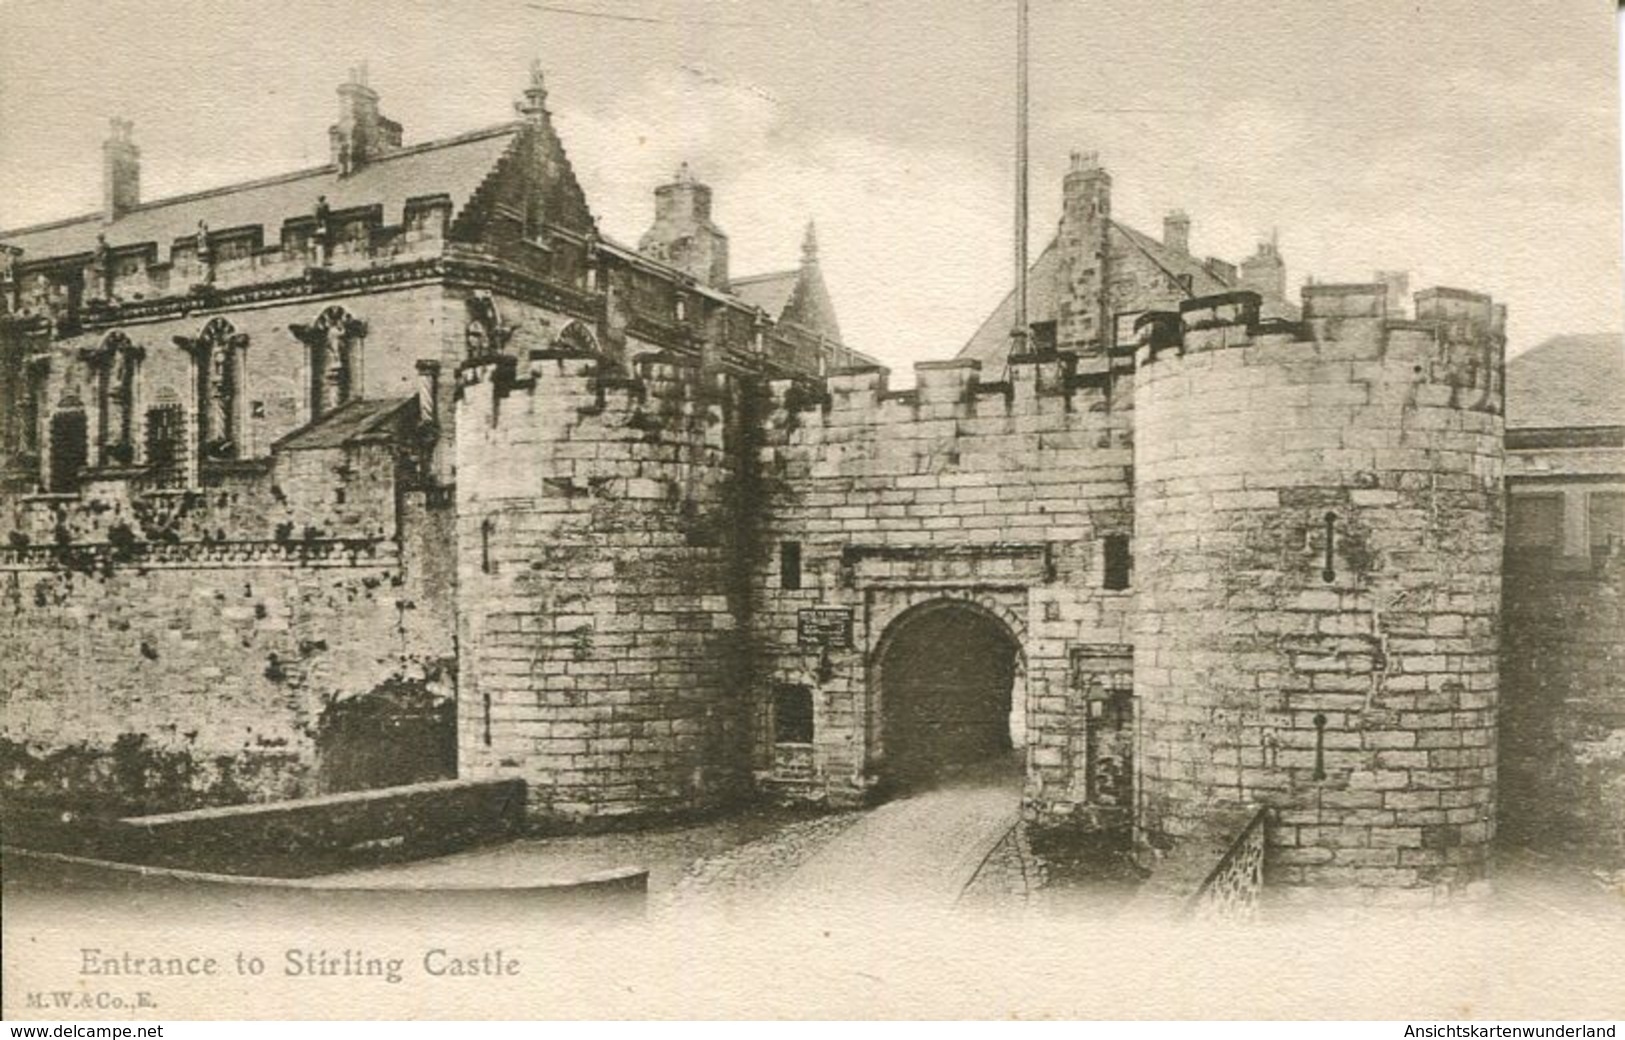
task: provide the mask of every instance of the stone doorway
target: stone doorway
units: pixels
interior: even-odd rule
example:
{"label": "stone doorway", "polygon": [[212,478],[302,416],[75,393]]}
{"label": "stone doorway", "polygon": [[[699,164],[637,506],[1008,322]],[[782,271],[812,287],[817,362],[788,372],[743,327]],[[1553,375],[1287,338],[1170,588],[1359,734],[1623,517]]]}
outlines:
{"label": "stone doorway", "polygon": [[876,656],[881,713],[882,770],[887,781],[904,786],[920,785],[960,771],[973,764],[1010,759],[1010,751],[1020,744],[1023,729],[1016,689],[1021,668],[1019,645],[1001,620],[971,603],[943,600],[913,608],[893,622],[883,637]]}

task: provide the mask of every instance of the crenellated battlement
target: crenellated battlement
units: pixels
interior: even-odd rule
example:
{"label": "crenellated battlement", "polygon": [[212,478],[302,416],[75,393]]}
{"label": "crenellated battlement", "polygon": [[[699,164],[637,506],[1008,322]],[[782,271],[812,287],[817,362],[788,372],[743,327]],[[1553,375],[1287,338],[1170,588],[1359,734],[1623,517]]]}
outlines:
{"label": "crenellated battlement", "polygon": [[1050,352],[1010,358],[1007,380],[982,381],[980,361],[969,359],[915,362],[915,388],[908,390],[891,390],[889,370],[881,366],[866,366],[834,371],[819,381],[778,380],[770,383],[772,426],[806,431],[837,428],[852,431],[871,426],[878,434],[892,435],[900,425],[938,423],[947,420],[1016,422],[1024,418],[1103,416],[1111,412],[1114,384],[1123,380],[1120,374],[1080,372],[1080,359],[1071,353]]}
{"label": "crenellated battlement", "polygon": [[[1215,351],[1243,348],[1251,352],[1247,364],[1293,366],[1339,362],[1386,367],[1391,378],[1444,388],[1451,404],[1499,413],[1502,407],[1506,309],[1484,294],[1438,287],[1415,293],[1413,314],[1396,309],[1390,285],[1375,282],[1352,284],[1310,284],[1303,288],[1301,318],[1296,321],[1261,319],[1258,294],[1237,292],[1185,301],[1177,312],[1150,312],[1137,319],[1136,366],[1148,367]],[[1370,382],[1377,368],[1344,372],[1346,380]]]}
{"label": "crenellated battlement", "polygon": [[464,363],[457,372],[457,487],[466,512],[472,503],[506,501],[516,508],[545,507],[544,500],[587,494],[605,502],[679,503],[698,493],[700,484],[716,475],[735,472],[746,454],[745,401],[738,378],[695,359],[655,352],[634,358],[628,371],[610,357],[571,350],[532,350],[525,359],[499,354]]}
{"label": "crenellated battlement", "polygon": [[1283,338],[1303,343],[1354,338],[1395,329],[1432,331],[1449,340],[1475,338],[1489,342],[1504,341],[1506,308],[1483,294],[1451,288],[1432,288],[1415,293],[1413,314],[1394,309],[1391,287],[1382,283],[1310,284],[1303,287],[1301,320],[1261,319],[1262,298],[1252,291],[1238,291],[1183,301],[1178,311],[1152,311],[1139,316],[1135,325],[1141,364],[1152,361],[1171,349],[1178,355]]}
{"label": "crenellated battlement", "polygon": [[[551,408],[572,409],[576,417],[640,415],[687,423],[739,396],[740,377],[705,363],[704,359],[663,352],[644,353],[630,361],[630,373],[617,361],[604,355],[567,349],[537,349],[522,359],[510,354],[494,354],[463,363],[456,374],[459,424],[493,424],[503,421],[503,401],[527,399],[526,412],[535,415]],[[646,439],[658,439],[660,428],[639,419],[635,430]]]}
{"label": "crenellated battlement", "polygon": [[174,227],[171,234],[70,255],[35,258],[24,255],[15,263],[14,314],[20,318],[48,317],[61,321],[78,309],[90,320],[115,318],[123,310],[147,311],[156,302],[177,298],[210,298],[248,287],[337,278],[378,268],[431,259],[445,253],[453,207],[450,198],[442,195],[408,199],[400,213],[385,213],[382,206],[367,205],[332,211],[318,206],[309,213],[289,215],[280,225],[244,224],[223,229]]}

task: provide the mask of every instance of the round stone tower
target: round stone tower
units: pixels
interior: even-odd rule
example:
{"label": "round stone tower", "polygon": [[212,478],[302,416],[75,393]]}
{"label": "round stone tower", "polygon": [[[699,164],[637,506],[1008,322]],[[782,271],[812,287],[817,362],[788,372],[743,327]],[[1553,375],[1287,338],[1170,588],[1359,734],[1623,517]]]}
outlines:
{"label": "round stone tower", "polygon": [[1139,707],[1137,830],[1143,850],[1168,848],[1242,806],[1270,808],[1268,880],[1291,891],[1337,888],[1361,898],[1406,893],[1423,900],[1482,889],[1494,817],[1502,503],[1503,309],[1478,294],[1436,288],[1416,295],[1416,318],[1392,313],[1384,285],[1309,286],[1300,323],[1259,322],[1259,297],[1244,292],[1186,302],[1179,313],[1143,317],[1135,398],[1137,629],[1134,678]]}
{"label": "round stone tower", "polygon": [[537,822],[567,824],[619,816],[666,814],[713,808],[739,795],[747,779],[745,666],[735,515],[742,441],[735,383],[684,358],[649,353],[635,360],[630,378],[600,357],[571,349],[543,349],[522,362],[507,354],[477,359],[461,366],[456,420],[459,631],[459,775],[472,778],[521,777],[527,781],[528,811]]}

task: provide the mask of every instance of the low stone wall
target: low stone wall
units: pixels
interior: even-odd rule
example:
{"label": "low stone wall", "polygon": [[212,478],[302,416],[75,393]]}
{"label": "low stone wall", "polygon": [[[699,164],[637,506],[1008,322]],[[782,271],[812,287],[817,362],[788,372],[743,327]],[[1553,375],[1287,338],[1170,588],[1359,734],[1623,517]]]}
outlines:
{"label": "low stone wall", "polygon": [[253,805],[241,805],[122,819],[109,835],[108,845],[118,844],[114,858],[140,863],[237,874],[249,873],[282,876],[313,873],[359,859],[389,858],[440,851],[517,832],[522,823],[525,791],[521,780],[472,781],[450,780]]}
{"label": "low stone wall", "polygon": [[501,914],[506,922],[525,910],[543,911],[551,919],[562,913],[582,913],[595,918],[640,916],[647,903],[648,870],[634,867],[616,868],[571,879],[496,886],[387,885],[371,879],[287,878],[232,875],[130,864],[93,858],[4,847],[0,852],[5,883],[10,893],[73,892],[75,900],[99,893],[124,902],[130,893],[181,895],[192,912],[211,903],[228,904],[233,913],[274,912],[295,920],[336,911],[400,915]]}

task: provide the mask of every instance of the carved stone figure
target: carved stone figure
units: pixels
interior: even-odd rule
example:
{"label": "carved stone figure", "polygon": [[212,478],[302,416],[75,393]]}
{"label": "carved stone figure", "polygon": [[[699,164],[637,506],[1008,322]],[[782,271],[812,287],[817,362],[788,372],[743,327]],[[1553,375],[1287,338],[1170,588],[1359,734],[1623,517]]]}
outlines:
{"label": "carved stone figure", "polygon": [[40,352],[25,357],[24,364],[19,418],[19,444],[22,455],[36,457],[40,454],[42,412],[50,366],[50,357],[48,353]]}
{"label": "carved stone figure", "polygon": [[93,256],[93,265],[100,288],[100,294],[103,299],[111,299],[113,295],[114,270],[111,257],[111,250],[106,240],[105,234],[98,234]]}
{"label": "carved stone figure", "polygon": [[136,359],[135,349],[127,344],[123,348],[112,350],[108,363],[106,389],[108,433],[104,434],[108,453],[113,462],[128,463],[132,457],[134,382]]}
{"label": "carved stone figure", "polygon": [[331,210],[325,195],[319,195],[314,212],[315,220],[315,228],[313,234],[317,265],[325,265],[328,259],[331,240]]}
{"label": "carved stone figure", "polygon": [[235,393],[233,385],[230,346],[225,341],[216,341],[208,345],[208,362],[206,416],[206,442],[211,455],[221,456],[230,454],[233,440],[232,418]]}
{"label": "carved stone figure", "polygon": [[502,352],[516,328],[504,322],[493,298],[488,293],[478,293],[467,298],[466,305],[470,320],[465,330],[465,340],[468,350],[468,357],[475,358]]}
{"label": "carved stone figure", "polygon": [[340,406],[348,399],[350,387],[348,355],[349,351],[348,334],[343,321],[331,323],[324,331],[323,348],[320,353],[320,371],[321,413],[324,414]]}
{"label": "carved stone figure", "polygon": [[366,324],[348,314],[342,307],[334,306],[324,311],[314,324],[291,324],[288,329],[306,346],[310,379],[308,386],[310,418],[314,420],[347,402],[355,393],[359,342],[366,334]]}
{"label": "carved stone figure", "polygon": [[489,337],[485,324],[476,318],[468,322],[465,329],[465,340],[468,358],[472,359],[484,357],[490,352]]}

